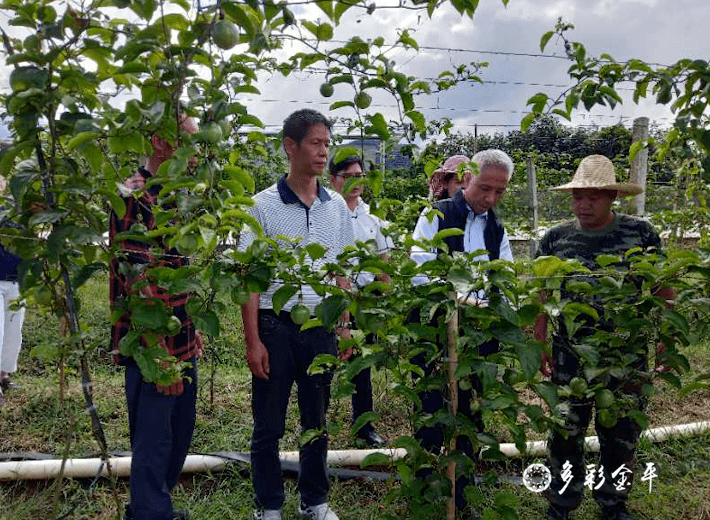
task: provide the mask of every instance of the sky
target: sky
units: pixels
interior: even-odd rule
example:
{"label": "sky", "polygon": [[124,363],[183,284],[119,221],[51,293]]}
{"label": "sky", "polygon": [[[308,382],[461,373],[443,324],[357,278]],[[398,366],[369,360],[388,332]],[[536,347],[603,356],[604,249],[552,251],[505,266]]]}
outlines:
{"label": "sky", "polygon": [[[382,35],[391,41],[397,29],[408,28],[420,46],[419,51],[395,51],[389,55],[406,74],[418,77],[433,77],[443,70],[462,63],[489,62],[479,75],[484,84],[462,84],[444,93],[416,98],[418,107],[428,119],[447,117],[453,121],[453,132],[472,133],[477,125],[478,134],[516,130],[527,111],[526,100],[539,91],[554,97],[572,84],[566,72],[570,62],[565,59],[563,45],[553,37],[542,54],[539,44],[542,34],[553,29],[558,17],[576,26],[568,35],[569,39],[583,43],[590,55],[609,54],[619,61],[636,58],[653,63],[671,64],[681,58],[707,59],[710,40],[707,24],[710,19],[710,1],[698,0],[511,0],[506,8],[500,0],[481,0],[473,19],[460,16],[449,4],[436,10],[431,20],[425,13],[410,10],[378,8],[370,16],[361,8],[352,8],[344,16],[334,35],[334,40],[345,40],[355,35],[367,39]],[[307,71],[286,77],[261,75],[259,86],[262,95],[240,98],[243,103],[272,130],[278,130],[289,113],[299,108],[310,107],[334,117],[351,118],[355,114],[349,107],[329,112],[329,102],[352,95],[345,85],[336,85],[335,97],[326,99],[317,91],[324,78],[321,72]],[[605,126],[621,123],[630,127],[635,117],[645,116],[660,127],[668,127],[672,121],[672,113],[649,102],[637,107],[629,100],[612,111],[597,108],[591,113],[578,111],[571,124]],[[384,95],[374,95],[372,109],[394,117],[394,102]],[[311,5],[293,6],[297,15],[313,20],[323,17],[322,11]],[[0,89],[7,88],[7,67],[0,71]],[[291,44],[285,44],[284,53],[301,50]]]}
{"label": "sky", "polygon": [[[443,94],[417,97],[416,103],[428,118],[450,117],[456,132],[473,133],[475,124],[479,134],[516,130],[527,111],[526,100],[539,91],[555,97],[571,84],[566,72],[570,63],[564,57],[563,45],[554,38],[549,42],[542,57],[539,45],[542,35],[553,28],[559,16],[576,26],[567,38],[583,43],[590,55],[609,54],[619,61],[637,58],[653,63],[671,64],[681,58],[708,58],[710,39],[707,23],[710,19],[710,4],[704,0],[681,0],[674,2],[654,0],[511,0],[506,8],[499,0],[482,0],[473,19],[462,17],[449,6],[437,10],[431,19],[420,13],[398,10],[376,10],[370,17],[352,9],[334,37],[342,40],[356,34],[364,38],[394,34],[394,28],[408,27],[420,46],[420,52],[401,52],[390,56],[411,76],[430,77],[455,64],[486,61],[490,64],[479,73],[484,84],[463,84]],[[315,74],[298,74],[291,78],[273,78],[263,83],[261,99],[246,103],[268,124],[277,128],[287,114],[304,104],[327,113],[329,100],[317,93],[324,76]],[[645,116],[660,126],[667,127],[673,120],[670,112],[651,103],[635,106],[630,99],[613,111],[596,109],[591,114],[581,111],[575,115],[571,124],[606,126],[621,122],[630,128],[635,117]],[[372,108],[394,115],[392,100],[382,96],[375,96]],[[346,108],[331,112],[332,116],[353,117],[353,110]],[[336,85],[335,97],[351,94],[345,85]],[[318,8],[310,8],[311,17],[319,16]],[[630,95],[630,87],[621,94]]]}

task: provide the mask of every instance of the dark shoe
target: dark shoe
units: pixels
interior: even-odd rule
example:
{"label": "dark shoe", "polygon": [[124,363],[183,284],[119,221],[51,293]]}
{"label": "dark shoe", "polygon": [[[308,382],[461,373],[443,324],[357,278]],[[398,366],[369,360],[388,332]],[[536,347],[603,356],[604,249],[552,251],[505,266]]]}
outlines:
{"label": "dark shoe", "polygon": [[356,434],[357,437],[365,442],[368,446],[376,448],[380,448],[386,446],[387,442],[378,434],[372,426],[368,424],[362,427]]}
{"label": "dark shoe", "polygon": [[570,517],[570,510],[557,507],[558,506],[550,505],[547,511],[546,516],[546,520],[568,520]]}
{"label": "dark shoe", "polygon": [[20,386],[12,381],[9,377],[4,377],[0,382],[0,389],[1,387],[3,393],[6,392],[10,390],[19,390]]}
{"label": "dark shoe", "polygon": [[627,511],[626,504],[622,503],[615,506],[602,506],[602,517],[606,520],[634,520],[634,517]]}

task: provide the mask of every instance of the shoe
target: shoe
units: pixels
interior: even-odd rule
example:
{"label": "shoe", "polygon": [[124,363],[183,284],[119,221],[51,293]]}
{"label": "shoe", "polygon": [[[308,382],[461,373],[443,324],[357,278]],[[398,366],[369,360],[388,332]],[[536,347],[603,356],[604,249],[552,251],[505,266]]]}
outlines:
{"label": "shoe", "polygon": [[255,509],[253,513],[253,520],[281,520],[281,514],[280,510]]}
{"label": "shoe", "polygon": [[19,390],[20,386],[16,383],[15,383],[8,377],[4,377],[0,382],[0,388],[1,388],[3,392],[7,392],[9,390]]}
{"label": "shoe", "polygon": [[310,520],[339,520],[339,518],[333,510],[328,505],[328,503],[321,503],[323,504],[305,507],[302,503],[299,507],[299,513],[301,517]]}
{"label": "shoe", "polygon": [[359,429],[356,433],[357,437],[365,442],[368,446],[376,448],[380,448],[386,446],[387,442],[377,433],[372,425],[368,424]]}
{"label": "shoe", "polygon": [[628,511],[624,502],[615,506],[602,506],[602,517],[606,520],[634,520],[634,518]]}
{"label": "shoe", "polygon": [[553,505],[550,505],[547,511],[546,516],[546,520],[569,520],[570,516],[570,510],[561,508]]}

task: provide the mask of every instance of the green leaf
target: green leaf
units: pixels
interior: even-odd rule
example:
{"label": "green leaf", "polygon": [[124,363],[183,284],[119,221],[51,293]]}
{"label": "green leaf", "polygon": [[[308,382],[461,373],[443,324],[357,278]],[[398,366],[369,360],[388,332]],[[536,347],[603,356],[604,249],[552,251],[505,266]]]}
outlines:
{"label": "green leaf", "polygon": [[323,257],[327,251],[325,247],[319,243],[313,242],[304,247],[307,252],[309,256],[312,260],[317,260]]}
{"label": "green leaf", "polygon": [[596,262],[602,267],[606,267],[617,264],[621,264],[621,257],[617,255],[601,254],[596,257]]}
{"label": "green leaf", "polygon": [[526,105],[532,105],[532,111],[535,113],[542,113],[546,105],[549,98],[547,94],[543,93],[538,93],[533,96],[527,100]]}
{"label": "green leaf", "polygon": [[534,384],[533,387],[535,390],[543,399],[551,409],[554,409],[557,404],[559,400],[557,393],[557,385],[549,381],[541,381],[541,382]]}
{"label": "green leaf", "polygon": [[384,141],[387,141],[391,135],[384,117],[380,112],[368,117],[370,124],[366,126],[365,131],[370,135],[374,134]]}
{"label": "green leaf", "polygon": [[409,47],[413,48],[417,50],[419,49],[418,44],[410,35],[409,31],[405,30],[401,33],[399,40],[399,44],[400,42],[405,48]]}
{"label": "green leaf", "polygon": [[354,108],[355,106],[353,101],[349,100],[343,100],[341,101],[337,101],[333,103],[329,106],[329,110],[335,110],[339,108],[345,107],[349,107]]}
{"label": "green leaf", "polygon": [[332,328],[341,317],[344,311],[348,308],[349,302],[344,296],[338,294],[334,295],[330,295],[324,299],[321,305],[321,315],[320,317],[324,327],[328,329]]}
{"label": "green leaf", "polygon": [[584,315],[592,317],[596,322],[599,318],[598,313],[595,308],[587,304],[579,302],[567,302],[562,309],[562,313],[567,317],[573,319],[580,315]]}
{"label": "green leaf", "polygon": [[240,183],[248,192],[253,193],[255,190],[255,182],[253,176],[248,173],[245,169],[232,165],[224,165],[224,171],[231,179],[236,181]]}
{"label": "green leaf", "polygon": [[316,4],[331,20],[333,17],[333,2],[330,0],[317,0]]}
{"label": "green leaf", "polygon": [[451,237],[465,234],[463,230],[459,228],[448,228],[443,230],[438,231],[432,239],[432,243],[437,244],[443,244],[445,239]]}
{"label": "green leaf", "polygon": [[371,453],[365,457],[361,463],[361,468],[364,468],[372,466],[381,467],[387,467],[391,465],[392,459],[387,455],[383,453]]}
{"label": "green leaf", "polygon": [[532,268],[534,276],[540,278],[553,276],[557,274],[561,271],[561,267],[565,262],[556,256],[542,256],[535,259]]}
{"label": "green leaf", "polygon": [[85,143],[93,141],[98,135],[96,132],[83,132],[78,134],[74,137],[67,143],[67,147],[69,150],[73,150],[85,144]]}
{"label": "green leaf", "polygon": [[345,146],[347,147],[342,147],[338,148],[333,158],[334,163],[337,164],[348,158],[352,156],[360,156],[360,153],[358,149],[353,147],[349,147]]}
{"label": "green leaf", "polygon": [[338,24],[343,14],[355,4],[350,2],[338,1],[337,0],[333,14],[332,19]]}
{"label": "green leaf", "polygon": [[61,219],[66,216],[66,212],[59,210],[52,210],[48,209],[35,214],[29,219],[29,224],[33,226],[37,224],[48,223],[53,223],[57,222]]}
{"label": "green leaf", "polygon": [[532,380],[537,372],[540,368],[542,347],[536,344],[528,343],[528,344],[515,345],[515,352],[527,379],[528,380]]}
{"label": "green leaf", "polygon": [[524,132],[528,130],[531,125],[535,120],[537,116],[535,113],[528,113],[521,121],[521,131]]}
{"label": "green leaf", "polygon": [[706,382],[702,381],[695,381],[686,385],[685,385],[679,390],[678,395],[681,399],[692,393],[697,392],[702,392],[706,391],[710,389],[710,384]]}
{"label": "green leaf", "polygon": [[280,313],[283,307],[298,291],[298,287],[294,285],[284,285],[277,289],[272,298],[273,309],[276,314]]}
{"label": "green leaf", "polygon": [[147,328],[151,330],[158,330],[165,326],[168,318],[165,307],[161,304],[152,302],[150,303],[139,303],[136,305],[131,307],[131,321],[138,326]]}
{"label": "green leaf", "polygon": [[551,38],[555,33],[554,31],[548,31],[548,32],[544,34],[541,38],[540,43],[540,51],[543,52],[547,44]]}
{"label": "green leaf", "polygon": [[217,315],[212,309],[200,312],[191,312],[191,318],[197,329],[209,336],[216,337],[220,336],[220,323]]}
{"label": "green leaf", "polygon": [[556,108],[552,110],[552,113],[570,121],[571,121],[571,115],[567,111],[560,109]]}
{"label": "green leaf", "polygon": [[308,21],[302,21],[302,25],[310,32],[320,41],[327,41],[333,38],[333,27],[329,24],[326,23],[318,24]]}
{"label": "green leaf", "polygon": [[661,316],[661,320],[667,324],[665,325],[671,326],[677,331],[681,332],[684,336],[688,336],[690,332],[690,326],[688,322],[684,316],[678,312],[673,310],[664,310]]}
{"label": "green leaf", "polygon": [[638,140],[640,141],[633,142],[630,147],[629,154],[629,162],[632,162],[641,150],[645,149],[647,144],[645,140]]}

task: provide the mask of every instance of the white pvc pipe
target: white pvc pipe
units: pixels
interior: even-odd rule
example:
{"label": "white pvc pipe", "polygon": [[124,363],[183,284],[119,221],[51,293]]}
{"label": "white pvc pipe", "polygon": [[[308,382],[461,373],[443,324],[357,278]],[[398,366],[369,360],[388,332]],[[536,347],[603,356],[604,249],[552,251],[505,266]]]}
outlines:
{"label": "white pvc pipe", "polygon": [[[32,480],[51,479],[59,477],[62,464],[62,459],[52,459],[48,460],[0,462],[0,480]],[[107,468],[100,458],[89,458],[87,459],[68,459],[65,464],[63,476],[67,477],[80,478],[94,478],[101,468],[101,475],[106,476],[110,475]],[[203,455],[188,455],[182,471],[188,473],[193,473],[223,470],[227,463],[222,457]],[[111,469],[111,473],[120,477],[126,477],[130,475],[131,457],[113,457],[109,459]]]}
{"label": "white pvc pipe", "polygon": [[[63,461],[56,459],[48,460],[0,462],[0,481],[17,480],[37,480],[58,478]],[[327,463],[331,466],[359,466],[368,455],[375,453],[385,454],[392,462],[406,457],[407,451],[401,448],[372,450],[332,450],[328,452]],[[702,433],[710,429],[710,421],[703,421],[689,424],[661,427],[643,431],[641,436],[655,442],[660,442],[672,437],[685,437]],[[63,475],[68,478],[94,478],[101,468],[103,476],[109,476],[106,466],[98,457],[89,459],[70,459],[66,461]],[[183,468],[184,473],[216,472],[224,469],[229,461],[217,456],[203,455],[188,455]],[[112,473],[120,477],[127,477],[130,473],[131,457],[112,457],[110,461]],[[546,454],[546,441],[534,441],[526,443],[525,455],[534,457]],[[508,457],[517,457],[523,454],[511,443],[502,443],[499,450]],[[599,450],[599,441],[595,435],[585,439],[585,446],[588,451],[594,452]],[[298,452],[281,452],[281,460],[285,461],[298,462]]]}

